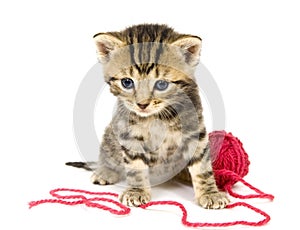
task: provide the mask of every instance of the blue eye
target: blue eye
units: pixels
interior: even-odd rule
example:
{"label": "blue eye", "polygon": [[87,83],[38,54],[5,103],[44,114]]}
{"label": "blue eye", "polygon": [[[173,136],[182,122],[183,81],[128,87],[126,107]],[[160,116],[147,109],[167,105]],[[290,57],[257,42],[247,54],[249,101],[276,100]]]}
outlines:
{"label": "blue eye", "polygon": [[121,81],[122,86],[127,89],[132,89],[134,87],[134,83],[132,79],[128,78],[123,78]]}
{"label": "blue eye", "polygon": [[155,89],[162,91],[166,89],[167,89],[167,88],[169,84],[167,81],[162,80],[158,80],[155,84]]}

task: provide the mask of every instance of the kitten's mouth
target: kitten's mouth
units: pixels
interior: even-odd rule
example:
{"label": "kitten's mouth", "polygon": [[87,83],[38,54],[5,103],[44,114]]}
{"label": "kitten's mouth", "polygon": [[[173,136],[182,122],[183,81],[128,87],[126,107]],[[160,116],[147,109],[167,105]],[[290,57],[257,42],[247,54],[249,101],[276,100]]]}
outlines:
{"label": "kitten's mouth", "polygon": [[142,117],[147,117],[152,115],[157,114],[161,111],[160,110],[159,108],[148,108],[148,107],[144,109],[142,109],[138,107],[139,108],[135,108],[134,112],[138,115]]}
{"label": "kitten's mouth", "polygon": [[139,116],[143,117],[147,117],[157,113],[159,113],[160,110],[158,108],[154,108],[151,106],[146,106],[144,107],[140,105],[141,106],[136,105],[126,102],[125,103],[126,107],[130,110],[135,113]]}
{"label": "kitten's mouth", "polygon": [[136,113],[141,116],[145,117],[153,114],[153,112],[151,112],[151,110],[147,108],[145,109],[140,109],[140,108],[136,110]]}

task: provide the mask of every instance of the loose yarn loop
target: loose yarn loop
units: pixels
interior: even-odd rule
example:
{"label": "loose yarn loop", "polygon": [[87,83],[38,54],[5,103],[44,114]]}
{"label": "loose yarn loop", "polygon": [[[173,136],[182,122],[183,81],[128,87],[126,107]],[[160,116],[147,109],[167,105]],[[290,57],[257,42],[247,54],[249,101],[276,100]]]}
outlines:
{"label": "loose yarn loop", "polygon": [[[131,210],[126,206],[122,204],[117,200],[114,200],[109,198],[105,198],[105,196],[110,196],[114,198],[118,198],[118,194],[114,193],[106,192],[92,192],[84,190],[63,188],[59,188],[50,191],[50,193],[55,199],[45,199],[37,201],[33,201],[29,202],[29,208],[37,206],[41,204],[50,203],[57,203],[65,205],[76,205],[83,204],[89,207],[97,208],[111,213],[117,215],[125,215],[129,214]],[[184,226],[189,227],[224,227],[237,225],[260,226],[264,225],[270,221],[270,216],[266,213],[261,210],[254,207],[248,204],[241,202],[236,203],[227,205],[226,208],[230,209],[239,206],[243,206],[263,216],[265,218],[257,222],[241,221],[243,220],[222,223],[192,222],[187,221],[188,217],[186,208],[180,203],[175,201],[153,201],[146,204],[140,206],[140,208],[145,209],[151,206],[165,205],[169,205],[178,207],[182,211],[182,216],[181,221]],[[117,206],[121,209],[120,210],[114,209],[108,206],[96,203],[96,201],[108,202]],[[58,192],[72,192],[77,194],[75,195],[59,195]],[[95,196],[88,199],[85,195]],[[72,199],[76,199],[73,201],[68,201]]]}
{"label": "loose yarn loop", "polygon": [[[67,205],[76,205],[83,204],[87,206],[88,207],[92,207],[104,210],[116,215],[126,215],[130,213],[130,208],[113,199],[107,198],[104,196],[110,196],[115,198],[118,197],[118,194],[109,192],[92,192],[83,190],[75,189],[62,188],[58,188],[50,191],[50,195],[57,199],[45,199],[37,201],[33,201],[29,202],[29,208],[31,208],[38,205],[46,203],[57,203]],[[96,201],[98,201],[110,203],[120,208],[120,210],[115,209],[103,204],[96,203]],[[81,193],[78,195],[59,195],[58,192],[66,192]],[[85,197],[83,194],[89,195],[93,195],[95,197],[89,198]],[[75,199],[75,201],[67,201],[71,199]]]}
{"label": "loose yarn loop", "polygon": [[[210,148],[213,169],[217,185],[219,189],[227,191],[231,196],[242,199],[251,198],[266,198],[272,200],[274,199],[274,196],[270,194],[266,194],[245,181],[245,180],[242,178],[248,174],[250,162],[248,158],[248,155],[244,149],[242,144],[240,140],[232,135],[232,133],[227,133],[224,131],[214,131],[209,134]],[[239,181],[252,190],[256,192],[256,194],[242,195],[236,193],[232,191],[232,186]]]}

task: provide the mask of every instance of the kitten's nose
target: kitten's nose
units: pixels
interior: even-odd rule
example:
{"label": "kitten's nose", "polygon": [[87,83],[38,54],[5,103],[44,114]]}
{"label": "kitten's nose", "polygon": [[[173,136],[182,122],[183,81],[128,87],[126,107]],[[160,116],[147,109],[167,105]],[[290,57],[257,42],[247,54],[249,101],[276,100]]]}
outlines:
{"label": "kitten's nose", "polygon": [[138,106],[142,109],[143,109],[147,108],[150,103],[137,103]]}

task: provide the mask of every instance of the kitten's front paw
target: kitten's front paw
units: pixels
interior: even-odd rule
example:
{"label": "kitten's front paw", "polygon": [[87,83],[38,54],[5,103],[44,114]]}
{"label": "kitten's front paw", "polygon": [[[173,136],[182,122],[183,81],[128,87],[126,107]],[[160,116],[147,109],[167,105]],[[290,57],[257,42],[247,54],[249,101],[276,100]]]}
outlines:
{"label": "kitten's front paw", "polygon": [[197,203],[204,208],[209,209],[221,209],[226,207],[226,206],[229,202],[229,200],[224,192],[217,192],[219,193],[204,194],[197,198]]}
{"label": "kitten's front paw", "polygon": [[147,191],[143,189],[137,188],[130,188],[123,192],[123,193],[119,198],[122,204],[129,206],[133,206],[137,207],[143,204],[145,204],[149,202],[151,198],[150,192]]}

